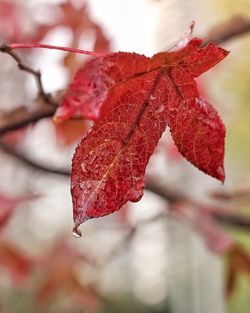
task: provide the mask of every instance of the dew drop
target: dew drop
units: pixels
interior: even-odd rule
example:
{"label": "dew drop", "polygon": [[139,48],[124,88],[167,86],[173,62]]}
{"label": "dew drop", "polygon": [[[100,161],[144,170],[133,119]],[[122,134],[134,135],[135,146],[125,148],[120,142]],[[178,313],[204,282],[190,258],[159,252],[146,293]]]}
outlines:
{"label": "dew drop", "polygon": [[79,238],[83,235],[82,234],[78,226],[75,226],[73,229],[73,235],[75,238]]}

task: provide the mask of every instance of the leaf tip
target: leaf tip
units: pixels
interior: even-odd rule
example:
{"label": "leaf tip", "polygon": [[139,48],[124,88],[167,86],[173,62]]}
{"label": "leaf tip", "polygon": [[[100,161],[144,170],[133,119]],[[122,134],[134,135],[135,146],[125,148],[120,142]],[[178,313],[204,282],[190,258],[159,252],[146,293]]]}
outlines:
{"label": "leaf tip", "polygon": [[221,181],[222,184],[224,184],[225,178],[225,171],[223,166],[219,166],[216,170],[215,174],[215,178],[216,178]]}

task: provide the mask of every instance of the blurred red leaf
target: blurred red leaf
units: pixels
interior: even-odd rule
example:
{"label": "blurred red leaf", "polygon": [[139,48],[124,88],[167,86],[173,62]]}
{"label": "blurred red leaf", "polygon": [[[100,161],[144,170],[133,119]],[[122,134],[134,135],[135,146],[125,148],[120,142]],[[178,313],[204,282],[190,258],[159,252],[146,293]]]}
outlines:
{"label": "blurred red leaf", "polygon": [[181,154],[202,171],[222,181],[224,180],[224,172],[223,165],[225,128],[218,114],[211,104],[200,98],[194,79],[226,57],[227,51],[212,44],[200,49],[201,40],[196,38],[188,42],[184,37],[172,51],[159,53],[150,58],[133,53],[112,53],[102,57],[98,57],[91,61],[77,73],[74,81],[64,99],[63,103],[56,116],[62,119],[75,115],[98,120],[91,130],[78,146],[73,159],[71,189],[73,199],[75,232],[80,224],[90,218],[107,215],[117,210],[128,201],[137,201],[142,197],[144,184],[144,174],[147,163],[155,148],[158,141],[168,124],[174,140]]}
{"label": "blurred red leaf", "polygon": [[61,12],[61,18],[53,24],[54,27],[60,26],[64,26],[68,27],[72,30],[73,36],[72,42],[71,46],[77,48],[79,43],[80,37],[84,31],[93,31],[95,36],[94,46],[96,51],[109,51],[109,41],[104,34],[101,28],[97,23],[93,21],[89,15],[88,9],[84,0],[80,6],[74,5],[73,1],[68,0],[54,8],[58,9],[59,8]]}
{"label": "blurred red leaf", "polygon": [[202,208],[196,208],[196,216],[194,219],[194,225],[196,229],[202,237],[210,250],[216,253],[222,253],[226,252],[231,249],[235,242],[232,236],[227,232],[218,224],[210,213]]}
{"label": "blurred red leaf", "polygon": [[1,2],[0,0],[0,36],[2,40],[6,42],[17,41],[22,37],[22,26],[21,28],[22,19],[25,15],[25,11],[21,5],[13,1],[2,0]]}
{"label": "blurred red leaf", "polygon": [[[0,37],[5,43],[10,42],[36,42],[41,40],[47,33],[51,29],[50,25],[40,24],[36,23],[31,17],[30,12],[24,4],[18,3],[16,1],[4,0],[0,0]],[[24,24],[28,21],[32,23],[29,25]]]}
{"label": "blurred red leaf", "polygon": [[68,120],[61,123],[58,123],[54,124],[55,126],[56,133],[59,143],[63,145],[63,146],[67,146],[72,144],[75,143],[80,140],[87,131],[88,129],[87,121],[85,120]]}
{"label": "blurred red leaf", "polygon": [[6,142],[13,145],[14,144],[18,144],[22,142],[25,137],[27,132],[30,127],[26,127],[13,131],[7,133],[3,136],[2,141]]}
{"label": "blurred red leaf", "polygon": [[25,281],[28,277],[33,267],[33,261],[29,258],[23,253],[17,247],[13,245],[8,241],[0,238],[0,266],[3,267],[8,270],[14,282],[19,284],[25,282]]}
{"label": "blurred red leaf", "polygon": [[4,193],[0,193],[0,229],[4,227],[12,216],[19,205],[23,204],[24,202],[31,201],[36,199],[40,196],[36,194],[30,194],[22,196],[12,197],[5,194]]}
{"label": "blurred red leaf", "polygon": [[45,276],[40,286],[37,291],[37,298],[40,305],[44,305],[62,291],[66,292],[74,296],[75,301],[81,299],[81,303],[89,303],[89,298],[94,306],[98,306],[100,298],[97,292],[91,286],[83,285],[79,278],[77,272],[77,266],[81,265],[82,269],[86,263],[90,264],[91,260],[76,250],[65,241],[61,241],[56,243],[48,254],[40,264],[40,268]]}
{"label": "blurred red leaf", "polygon": [[212,207],[206,206],[196,205],[192,203],[188,204],[184,202],[185,203],[180,203],[174,204],[170,207],[172,208],[171,213],[175,218],[183,220],[185,223],[189,223],[201,236],[208,248],[212,251],[216,253],[224,253],[230,251],[235,244],[235,242],[233,238],[228,232],[224,230],[215,218],[212,212],[217,212],[222,211],[226,213],[228,211],[221,208]]}
{"label": "blurred red leaf", "polygon": [[[94,36],[93,46],[92,50],[99,52],[105,52],[109,51],[110,45],[109,41],[105,35],[103,29],[90,17],[89,12],[87,5],[85,1],[79,2],[77,6],[73,1],[69,0],[64,2],[59,5],[51,7],[53,12],[54,9],[55,12],[59,11],[60,15],[59,19],[56,19],[54,23],[50,24],[50,29],[57,27],[66,27],[70,29],[72,33],[72,39],[70,45],[73,48],[78,48],[80,44],[81,36],[84,34]],[[70,72],[70,79],[78,68],[82,65],[82,61],[78,60],[76,55],[72,53],[68,53],[64,59],[64,66],[68,68]]]}

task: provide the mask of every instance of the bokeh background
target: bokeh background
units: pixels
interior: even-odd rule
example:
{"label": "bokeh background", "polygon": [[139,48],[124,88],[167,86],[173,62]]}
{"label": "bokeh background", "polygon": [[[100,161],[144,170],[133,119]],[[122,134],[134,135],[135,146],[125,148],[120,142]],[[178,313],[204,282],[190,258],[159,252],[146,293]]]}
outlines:
{"label": "bokeh background", "polygon": [[[250,247],[250,227],[227,226],[218,231],[210,225],[199,228],[203,220],[176,215],[167,201],[147,189],[140,203],[128,204],[116,213],[106,217],[89,221],[82,226],[83,238],[77,239],[72,236],[72,208],[69,187],[69,176],[50,173],[27,163],[27,159],[46,168],[53,167],[63,174],[70,170],[71,159],[78,140],[85,135],[92,123],[85,121],[74,121],[56,127],[49,117],[22,129],[5,135],[0,143],[0,313],[56,312],[138,313],[145,312],[202,313],[213,312],[248,313],[250,309],[250,262],[247,258]],[[50,1],[36,0],[14,1],[0,0],[0,42],[41,42],[55,45],[76,47],[88,50],[137,52],[149,56],[172,47],[188,28],[193,19],[196,23],[193,35],[206,38],[211,30],[219,32],[219,26],[234,17],[230,25],[244,18],[250,24],[250,0],[126,0],[100,0]],[[200,92],[217,108],[226,125],[226,181],[224,186],[200,172],[181,157],[176,150],[167,130],[160,142],[148,168],[147,177],[149,181],[187,196],[200,205],[201,209],[217,202],[210,196],[212,192],[237,191],[245,193],[243,199],[219,203],[220,208],[240,211],[248,220],[250,185],[250,38],[248,32],[221,43],[223,47],[231,51],[228,58],[199,79]],[[57,51],[41,50],[19,50],[18,54],[26,64],[41,70],[43,84],[46,91],[59,99],[64,92],[78,67],[82,66],[89,58]],[[7,113],[24,106],[30,110],[37,105],[37,87],[32,76],[19,70],[10,56],[0,53],[0,122]],[[244,252],[243,256],[230,263],[234,254],[219,247],[232,237]],[[192,217],[198,215],[199,205],[194,211],[190,210]],[[237,274],[237,279],[232,278],[232,267]]]}

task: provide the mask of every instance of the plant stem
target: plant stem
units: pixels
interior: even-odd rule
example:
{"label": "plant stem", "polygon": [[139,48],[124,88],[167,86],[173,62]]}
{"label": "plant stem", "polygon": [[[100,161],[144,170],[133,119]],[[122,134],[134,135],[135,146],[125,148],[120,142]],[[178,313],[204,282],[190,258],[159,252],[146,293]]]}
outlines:
{"label": "plant stem", "polygon": [[26,43],[28,44],[18,43],[14,43],[8,46],[11,49],[28,49],[39,48],[48,49],[57,50],[75,53],[79,54],[88,55],[96,57],[104,56],[106,54],[88,51],[79,49],[71,48],[59,46],[50,45],[44,44],[32,44]]}

